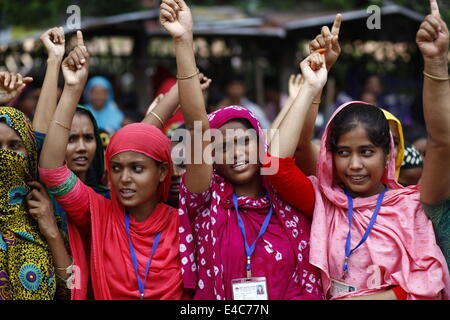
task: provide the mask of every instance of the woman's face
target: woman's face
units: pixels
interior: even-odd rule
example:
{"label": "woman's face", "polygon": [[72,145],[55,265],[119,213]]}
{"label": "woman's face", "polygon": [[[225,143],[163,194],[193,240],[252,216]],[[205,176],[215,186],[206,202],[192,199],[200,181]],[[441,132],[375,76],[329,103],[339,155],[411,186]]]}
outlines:
{"label": "woman's face", "polygon": [[27,96],[20,101],[19,107],[22,112],[28,117],[31,118],[34,114],[37,103],[40,95],[41,89],[37,88],[29,92]]}
{"label": "woman's face", "polygon": [[140,153],[132,151],[125,151],[112,157],[111,162],[111,171],[110,175],[111,183],[117,197],[121,204],[127,208],[136,208],[153,202],[159,185],[165,178],[168,173],[167,163],[163,163],[158,165],[156,161]]}
{"label": "woman's face", "polygon": [[388,157],[384,152],[382,148],[374,146],[370,140],[365,129],[362,125],[358,125],[357,127],[341,135],[338,141],[337,149],[333,155],[336,175],[350,193],[355,197],[368,197],[380,193],[384,188],[381,179],[383,175]]}
{"label": "woman's face", "polygon": [[0,149],[3,150],[7,150],[12,151],[23,154],[23,155],[27,156],[27,152],[21,138],[19,136],[16,132],[5,123],[4,122],[0,122]]}
{"label": "woman's face", "polygon": [[[256,134],[249,135],[244,133],[248,128],[240,122],[231,120],[218,129],[222,132],[223,140],[222,148],[216,147],[214,156],[216,160],[215,168],[218,174],[230,182],[230,183],[240,185],[248,183],[258,174],[260,169],[259,158],[258,140]],[[227,134],[227,130],[232,130],[233,134]],[[222,165],[216,162],[222,161]]]}
{"label": "woman's face", "polygon": [[89,116],[76,113],[73,119],[66,152],[66,159],[69,169],[74,172],[78,176],[83,176],[88,170],[94,158],[97,146],[95,137],[94,126]]}
{"label": "woman's face", "polygon": [[98,86],[93,86],[90,91],[90,95],[92,106],[97,110],[101,110],[104,106],[108,98],[108,92],[106,88],[96,85]]}

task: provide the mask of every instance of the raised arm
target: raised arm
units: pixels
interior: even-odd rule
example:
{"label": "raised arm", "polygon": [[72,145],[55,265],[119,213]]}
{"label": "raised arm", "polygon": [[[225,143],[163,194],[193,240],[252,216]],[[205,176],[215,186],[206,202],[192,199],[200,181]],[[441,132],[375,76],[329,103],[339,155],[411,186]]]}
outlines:
{"label": "raised arm", "polygon": [[[316,169],[320,148],[312,142],[316,120],[321,100],[322,90],[321,90],[314,99],[307,115],[306,120],[295,155],[297,165],[307,176],[316,174]],[[323,26],[319,35],[309,43],[311,53],[316,51],[326,49],[325,53],[326,67],[329,72],[334,64],[337,60],[340,54],[341,50],[339,43],[339,35],[342,19],[341,14],[337,14],[331,30],[327,26]]]}
{"label": "raised arm", "polygon": [[40,231],[46,240],[49,246],[53,259],[56,271],[56,272],[62,279],[67,280],[70,275],[67,271],[64,271],[72,265],[71,259],[67,251],[61,234],[58,228],[51,201],[44,187],[39,182],[34,181],[29,183],[28,183],[33,189],[26,197],[30,215],[37,221]]}
{"label": "raised arm", "polygon": [[[209,124],[203,96],[197,76],[198,70],[196,65],[193,47],[192,16],[189,8],[183,0],[163,0],[161,6],[160,21],[163,26],[173,38],[176,56],[178,85],[179,91],[181,108],[185,122],[186,128],[191,132],[191,139],[199,139],[200,141],[191,141],[190,148],[190,156],[187,160],[187,169],[185,177],[185,182],[189,191],[193,193],[201,193],[209,188],[213,170],[212,163],[212,154],[208,152],[205,156],[203,152],[212,140],[203,134],[209,129]],[[193,159],[196,153],[200,155],[199,159]],[[198,151],[194,149],[197,145],[201,146]],[[194,127],[198,127],[196,131],[194,136]]]}
{"label": "raised arm", "polygon": [[77,35],[77,40],[78,44],[62,63],[62,69],[65,81],[64,89],[56,110],[50,123],[48,133],[44,143],[40,158],[40,167],[44,169],[54,169],[62,166],[64,162],[66,151],[72,120],[79,100],[88,76],[89,60],[89,55],[84,44],[82,33],[78,30]]}
{"label": "raised arm", "polygon": [[295,98],[300,90],[302,83],[302,78],[300,73],[296,75],[292,74],[289,79],[288,86],[289,96],[280,112],[278,114],[272,124],[270,129],[271,129],[270,133],[268,137],[268,144],[270,145],[272,139],[281,122],[284,118],[289,110]]}
{"label": "raised arm", "polygon": [[431,14],[427,16],[421,25],[416,37],[416,41],[424,60],[423,110],[428,134],[428,139],[421,183],[421,200],[428,204],[437,204],[447,199],[450,195],[450,91],[448,69],[449,29],[440,16],[437,0],[430,0]]}
{"label": "raised arm", "polygon": [[[327,72],[323,55],[318,53],[313,53],[301,62],[300,66],[304,80],[304,84],[301,88],[290,109],[280,124],[277,134],[273,139],[269,149],[272,156],[281,158],[292,157],[297,147],[299,138],[303,128],[306,117],[313,100],[322,89],[326,82],[327,78]],[[315,65],[317,70],[311,69],[313,64]]]}
{"label": "raised arm", "polygon": [[17,74],[6,71],[0,71],[0,106],[5,106],[17,97],[25,87],[27,83],[33,82],[33,78],[29,77],[24,77],[20,74]]}
{"label": "raised arm", "polygon": [[61,27],[56,28],[56,27],[46,31],[40,38],[46,49],[48,55],[46,72],[43,84],[36,108],[33,120],[33,130],[46,135],[50,122],[55,111],[57,103],[57,87],[60,67],[65,51],[65,40],[64,29]]}

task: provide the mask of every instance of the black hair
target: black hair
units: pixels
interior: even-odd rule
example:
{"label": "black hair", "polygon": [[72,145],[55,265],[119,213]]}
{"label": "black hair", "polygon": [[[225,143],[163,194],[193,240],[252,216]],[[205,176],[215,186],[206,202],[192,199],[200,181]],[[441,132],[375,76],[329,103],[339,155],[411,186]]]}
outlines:
{"label": "black hair", "polygon": [[389,154],[390,150],[390,130],[388,121],[380,108],[370,105],[355,103],[346,107],[337,114],[333,120],[331,130],[329,143],[330,151],[334,153],[337,149],[338,142],[342,134],[346,133],[361,125],[364,127],[371,142],[377,147],[381,147],[386,154]]}
{"label": "black hair", "polygon": [[235,121],[241,123],[247,130],[250,129],[254,129],[249,120],[245,118],[232,118],[234,119],[230,119],[230,121]]}

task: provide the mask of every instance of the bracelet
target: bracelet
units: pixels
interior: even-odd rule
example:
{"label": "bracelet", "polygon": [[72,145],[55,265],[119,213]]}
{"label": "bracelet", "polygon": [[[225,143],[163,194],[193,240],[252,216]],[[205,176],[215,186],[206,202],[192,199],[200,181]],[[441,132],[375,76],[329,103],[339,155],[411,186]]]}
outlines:
{"label": "bracelet", "polygon": [[320,104],[321,102],[321,100],[315,100],[317,101],[313,101],[312,104]]}
{"label": "bracelet", "polygon": [[58,121],[56,120],[54,120],[52,121],[63,128],[68,129],[66,130],[71,131],[71,127],[70,129],[69,127],[64,125]]}
{"label": "bracelet", "polygon": [[164,127],[164,123],[159,115],[158,116],[155,112],[151,111],[150,114],[152,114],[156,119],[157,117],[157,121],[158,119],[161,124],[163,128]]}
{"label": "bracelet", "polygon": [[71,274],[73,270],[73,263],[70,264],[72,265],[70,265],[66,268],[62,268],[54,267],[59,271],[65,271],[67,275],[68,274]]}
{"label": "bracelet", "polygon": [[178,80],[184,80],[189,79],[199,74],[200,72],[198,68],[197,68],[196,72],[193,74],[188,76],[182,77],[181,78],[178,74],[176,77]]}
{"label": "bracelet", "polygon": [[424,71],[423,70],[423,74],[427,77],[434,80],[441,81],[446,81],[450,80],[450,77],[447,76],[446,78],[442,77],[437,77],[429,74]]}

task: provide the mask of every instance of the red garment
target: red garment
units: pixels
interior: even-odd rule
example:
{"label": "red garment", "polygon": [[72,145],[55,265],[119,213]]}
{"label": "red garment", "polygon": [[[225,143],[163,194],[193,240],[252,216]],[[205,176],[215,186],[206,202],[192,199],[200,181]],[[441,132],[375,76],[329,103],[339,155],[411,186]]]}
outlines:
{"label": "red garment", "polygon": [[173,117],[172,117],[167,121],[162,129],[162,132],[167,135],[167,134],[173,127],[177,128],[182,124],[184,123],[184,119],[181,110],[178,110]]}
{"label": "red garment", "polygon": [[398,300],[407,300],[407,292],[403,290],[400,286],[395,286],[397,287],[393,287],[392,289],[394,292]]}
{"label": "red garment", "polygon": [[264,165],[264,167],[270,167],[273,161],[279,161],[279,169],[277,174],[267,176],[270,182],[284,200],[293,206],[297,208],[311,219],[312,219],[313,215],[315,200],[315,195],[313,186],[311,182],[302,171],[297,169],[294,158],[279,158],[269,155],[270,162]]}
{"label": "red garment", "polygon": [[[77,177],[75,185],[62,196],[57,198],[68,217],[70,241],[77,282],[71,298],[76,299],[86,299],[88,278],[91,277],[95,300],[123,299],[139,299],[139,288],[129,249],[129,244],[124,221],[125,209],[117,199],[113,186],[111,192],[111,200],[106,199],[84,184]],[[162,231],[160,242],[152,261],[145,287],[145,299],[186,299],[184,288],[192,288],[192,283],[183,280],[179,248],[181,244],[179,236],[180,219],[177,210],[160,202],[144,222],[137,223],[132,217],[130,223],[130,231],[138,262],[141,279],[150,254],[152,245],[157,232]],[[112,137],[106,153],[106,162],[110,173],[111,156],[126,151],[135,151],[146,155],[158,161],[168,162],[171,169],[169,140],[156,127],[141,123],[127,126],[120,130]],[[60,186],[67,181],[71,173],[67,166],[51,170],[40,169],[41,180],[49,187]],[[91,231],[91,254],[89,264],[83,244],[83,239],[77,228]],[[160,184],[157,197],[161,200],[166,200],[171,172],[165,182]]]}

